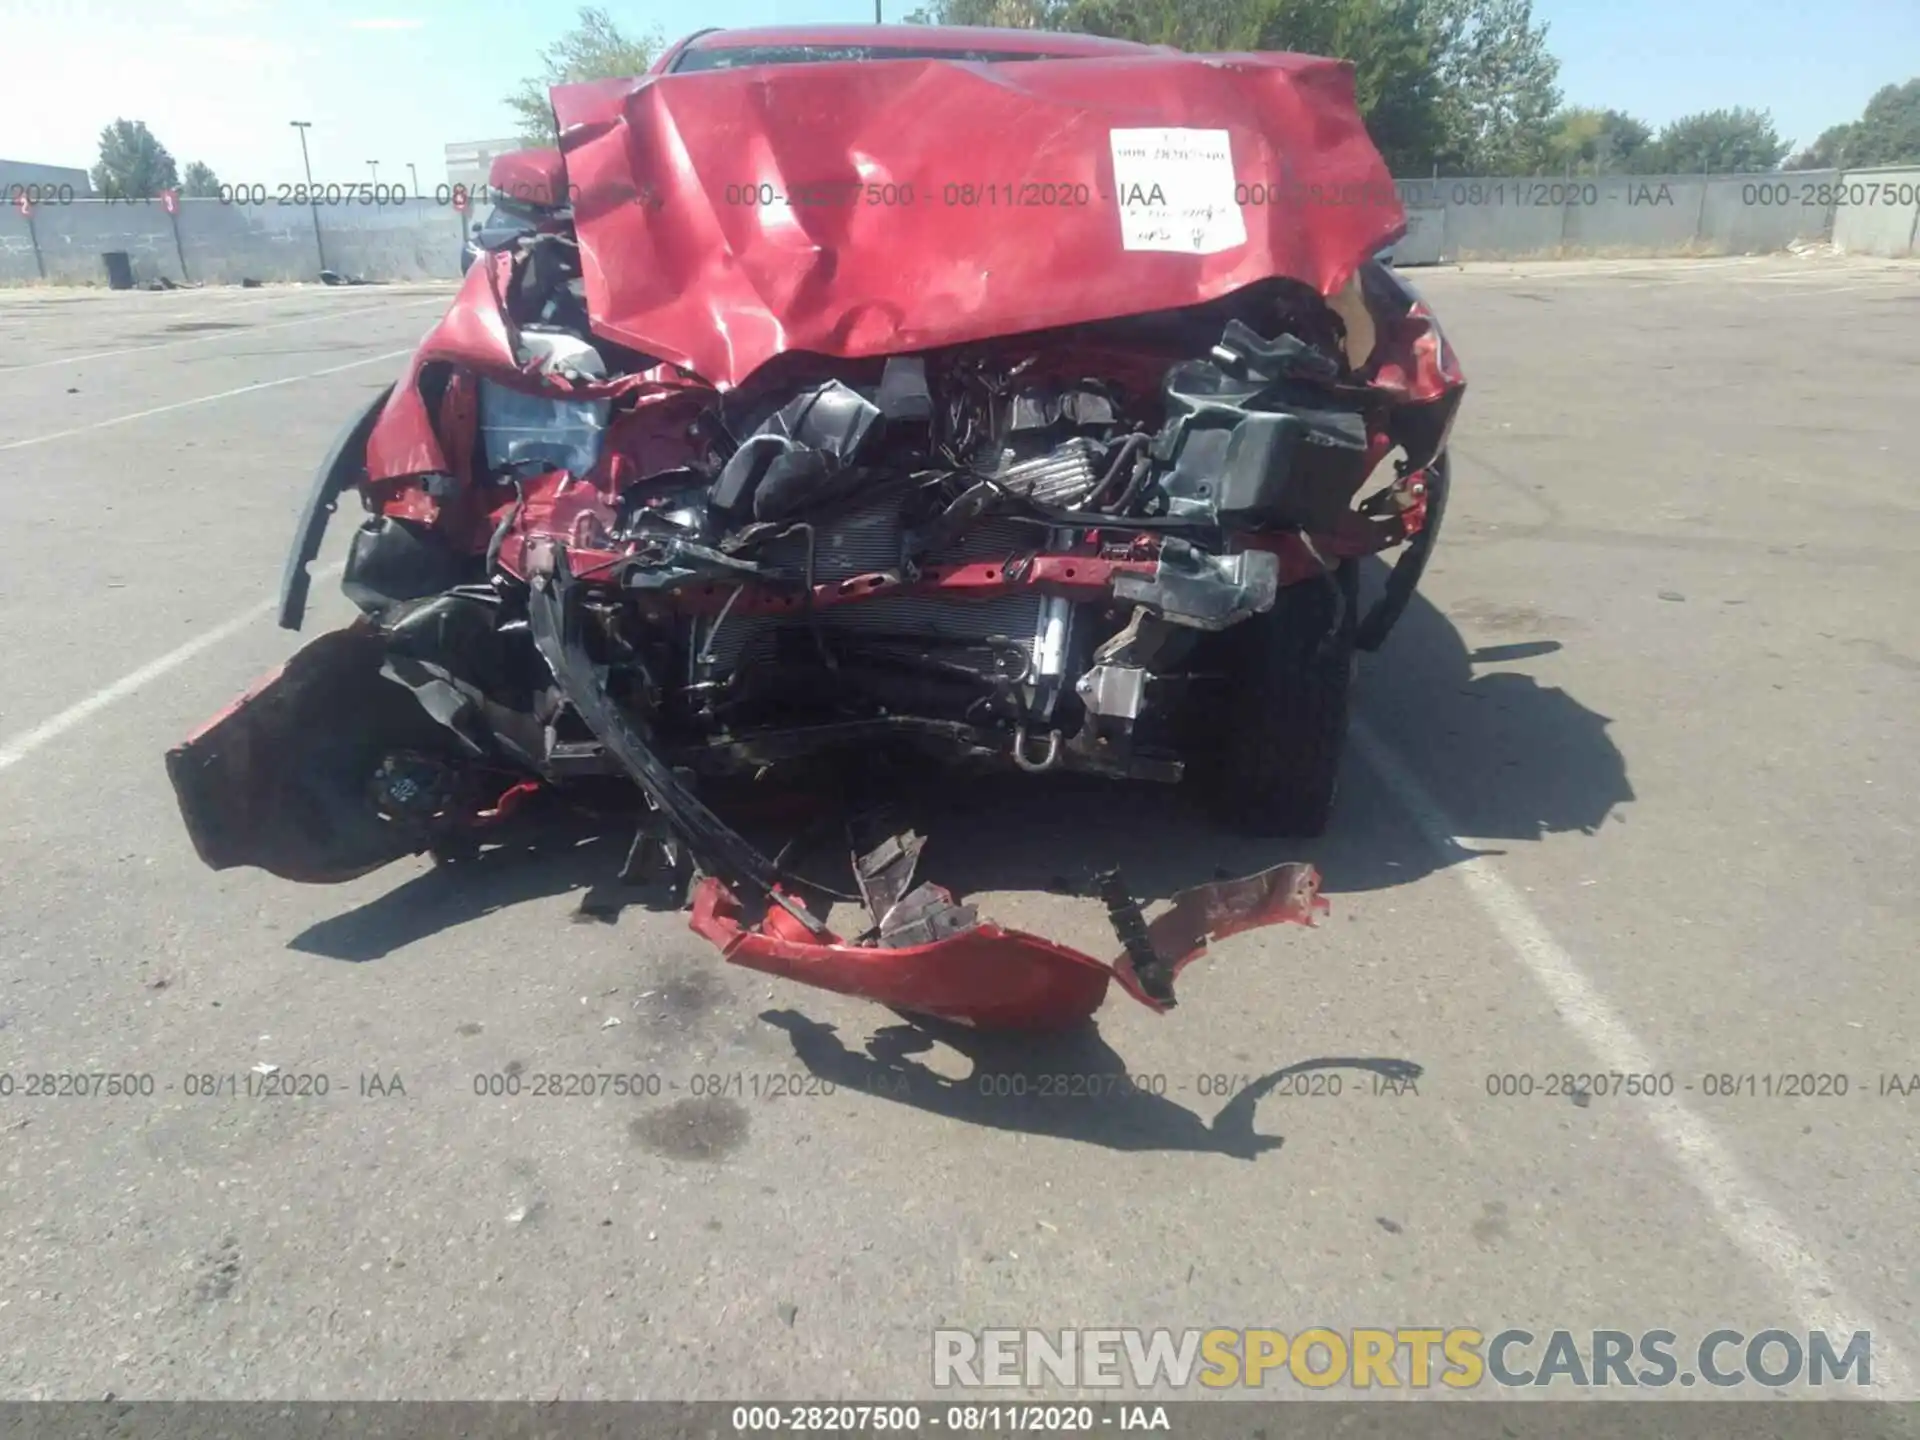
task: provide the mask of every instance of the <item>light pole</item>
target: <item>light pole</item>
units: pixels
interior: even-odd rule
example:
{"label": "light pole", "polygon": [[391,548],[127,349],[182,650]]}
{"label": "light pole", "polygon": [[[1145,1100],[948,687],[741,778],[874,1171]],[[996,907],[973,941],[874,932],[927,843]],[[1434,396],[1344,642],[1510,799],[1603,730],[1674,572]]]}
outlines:
{"label": "light pole", "polygon": [[288,122],[299,131],[308,194],[310,213],[320,270],[327,269],[318,219],[306,135],[311,122],[295,121]]}
{"label": "light pole", "polygon": [[410,196],[419,196],[419,184],[417,176],[417,169],[414,163],[408,162],[407,167],[410,173]]}
{"label": "light pole", "polygon": [[378,162],[374,160],[365,161],[369,166],[374,184],[378,183]]}

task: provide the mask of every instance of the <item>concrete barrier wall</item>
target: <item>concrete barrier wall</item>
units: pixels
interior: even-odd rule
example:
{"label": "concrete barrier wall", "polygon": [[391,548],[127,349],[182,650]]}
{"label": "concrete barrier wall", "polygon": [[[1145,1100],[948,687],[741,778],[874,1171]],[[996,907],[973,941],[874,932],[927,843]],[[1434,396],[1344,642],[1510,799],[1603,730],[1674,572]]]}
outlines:
{"label": "concrete barrier wall", "polygon": [[27,222],[12,206],[0,207],[0,284],[35,280],[38,276]]}
{"label": "concrete barrier wall", "polygon": [[[378,205],[231,204],[211,199],[182,199],[173,217],[159,201],[83,201],[35,206],[30,221],[10,207],[0,217],[0,284],[45,278],[54,283],[105,284],[104,253],[126,251],[137,284],[163,278],[176,282],[215,283],[313,281],[324,266],[354,279],[405,280],[458,277],[463,220],[459,212],[428,198]],[[32,239],[38,237],[41,262],[36,267]]]}
{"label": "concrete barrier wall", "polygon": [[1698,231],[1703,248],[1710,253],[1759,254],[1780,251],[1797,242],[1816,242],[1831,238],[1836,171],[1824,170],[1776,174],[1713,177],[1707,183]]}
{"label": "concrete barrier wall", "polygon": [[1562,246],[1567,208],[1563,203],[1546,203],[1544,197],[1563,182],[1549,184],[1503,178],[1470,177],[1432,182],[1429,190],[1442,209],[1442,257],[1449,260],[1498,256],[1502,258],[1553,254]]}
{"label": "concrete barrier wall", "polygon": [[1433,224],[1439,222],[1439,258],[1449,261],[1530,259],[1602,255],[1637,256],[1769,253],[1796,242],[1830,238],[1833,219],[1836,171],[1752,176],[1614,176],[1564,179],[1480,177],[1399,182],[1403,203],[1427,209],[1417,260],[1430,259]]}
{"label": "concrete barrier wall", "polygon": [[[128,252],[136,280],[142,282],[164,275],[177,281],[182,277],[166,212],[157,202],[114,203],[82,200],[71,204],[35,206],[30,220],[47,280],[63,283],[104,284],[106,277],[102,255],[113,250]],[[25,261],[30,267],[34,260],[29,252]]]}
{"label": "concrete barrier wall", "polygon": [[327,266],[345,275],[387,280],[455,279],[460,275],[459,261],[466,221],[459,211],[427,199],[382,206],[321,208],[318,213]]}
{"label": "concrete barrier wall", "polygon": [[1887,257],[1920,256],[1920,167],[1888,167],[1848,171],[1839,185],[1833,235],[1836,245],[1849,252]]}
{"label": "concrete barrier wall", "polygon": [[1579,194],[1566,205],[1561,250],[1575,254],[1688,254],[1701,249],[1698,228],[1709,183],[1702,177],[1652,176],[1561,182],[1570,194],[1578,184]]}
{"label": "concrete barrier wall", "polygon": [[263,281],[314,280],[320,268],[309,210],[304,207],[264,205],[230,205],[211,200],[182,200],[178,219],[189,279],[202,283],[236,283],[249,278]]}
{"label": "concrete barrier wall", "polygon": [[[1404,264],[1603,255],[1640,256],[1770,253],[1800,242],[1830,240],[1848,252],[1887,256],[1914,255],[1920,230],[1920,167],[1845,172],[1817,171],[1738,176],[1614,176],[1580,179],[1482,177],[1398,181],[1401,200],[1415,219],[1400,257]],[[198,283],[313,280],[324,265],[349,277],[377,280],[455,279],[465,221],[459,212],[429,198],[378,205],[226,204],[216,200],[182,200],[174,217],[158,202],[81,201],[37,206],[30,222],[10,207],[0,212],[0,282],[105,283],[103,252],[127,251],[138,283],[161,278]]]}

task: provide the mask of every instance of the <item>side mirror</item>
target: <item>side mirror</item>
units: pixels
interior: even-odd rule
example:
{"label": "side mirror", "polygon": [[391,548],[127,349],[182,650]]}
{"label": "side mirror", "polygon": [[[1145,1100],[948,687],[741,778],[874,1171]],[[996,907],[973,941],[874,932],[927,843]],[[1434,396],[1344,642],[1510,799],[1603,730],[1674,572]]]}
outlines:
{"label": "side mirror", "polygon": [[556,149],[532,149],[505,153],[494,158],[489,170],[489,187],[497,203],[509,203],[518,209],[533,211],[559,209],[570,205],[573,197],[561,153]]}

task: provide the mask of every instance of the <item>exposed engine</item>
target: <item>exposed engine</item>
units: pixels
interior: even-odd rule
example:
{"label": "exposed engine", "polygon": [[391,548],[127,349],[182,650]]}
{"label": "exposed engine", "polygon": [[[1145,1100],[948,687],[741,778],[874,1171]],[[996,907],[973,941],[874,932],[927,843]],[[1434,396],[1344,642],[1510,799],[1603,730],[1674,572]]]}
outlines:
{"label": "exposed engine", "polygon": [[1018,380],[973,371],[929,377],[925,358],[886,360],[877,384],[857,387],[835,379],[803,389],[758,423],[725,463],[705,499],[722,525],[740,524],[722,546],[800,581],[805,594],[827,585],[890,591],[804,613],[695,619],[685,639],[690,661],[688,694],[703,699],[702,716],[725,727],[840,716],[865,707],[982,727],[1043,727],[1060,711],[1076,649],[1101,609],[1027,587],[976,597],[910,588],[976,566],[984,588],[1018,576],[1027,556],[1073,552],[1085,526],[1136,504],[1145,437],[1120,438],[1128,425],[1114,396],[1092,382],[1065,389],[1029,385],[995,394]]}
{"label": "exposed engine", "polygon": [[[557,546],[593,585],[591,650],[611,696],[690,769],[723,773],[886,734],[975,759],[1172,780],[1183,774],[1174,715],[1192,685],[1205,682],[1203,639],[1271,606],[1279,586],[1334,569],[1303,536],[1399,519],[1393,490],[1355,513],[1351,502],[1382,451],[1375,398],[1353,380],[1342,318],[1305,287],[1272,281],[1213,305],[982,345],[858,362],[789,356],[724,396],[697,386],[618,388],[659,368],[594,337],[584,320],[570,245],[555,235],[527,235],[507,285],[522,366],[549,390],[538,395],[490,378],[478,383],[472,464],[491,532],[482,567],[382,563],[388,549],[436,545],[406,521],[371,520],[349,566],[347,590],[385,621],[455,577],[471,588],[437,600],[514,611],[513,594]],[[548,723],[542,766],[571,773],[612,765],[592,738]],[[646,464],[662,433],[677,429],[667,465]]]}
{"label": "exposed engine", "polygon": [[[667,878],[729,960],[912,1010],[982,1023],[1059,1024],[1092,1013],[1110,980],[1164,1009],[1178,970],[1221,934],[1315,913],[1311,866],[1290,865],[1187,892],[1151,923],[1114,871],[1097,888],[1125,954],[1109,962],[997,927],[914,872],[921,840],[910,831],[855,842],[852,871],[873,927],[845,942],[828,931],[784,847],[767,854],[715,812],[729,791],[704,777],[756,776],[809,756],[914,749],[946,762],[1204,783],[1225,821],[1251,834],[1320,834],[1332,806],[1355,651],[1379,642],[1412,592],[1445,504],[1444,442],[1465,381],[1427,309],[1375,255],[1402,223],[1398,203],[1242,206],[1230,175],[1292,176],[1303,193],[1366,197],[1387,181],[1338,64],[1288,56],[1209,62],[1146,51],[1122,66],[1026,65],[1015,88],[965,65],[876,66],[852,89],[835,65],[673,83],[561,87],[554,100],[567,151],[527,151],[494,162],[500,205],[457,299],[391,388],[349,425],[317,474],[282,587],[281,625],[298,629],[327,514],[350,489],[367,507],[341,582],[363,618],[306,646],[274,677],[167,756],[185,822],[208,865],[254,864],[296,880],[341,880],[425,849],[456,860],[534,794],[573,803],[604,788],[644,806],[622,878]],[[729,201],[780,186],[727,184],[745,109],[811,118],[755,164],[906,177],[964,145],[1025,174],[1016,118],[1041,113],[1086,184],[1022,186],[1068,198],[1153,171],[1116,203],[987,211],[950,203],[939,224],[879,209],[904,183],[848,187],[879,200],[810,214]],[[1357,615],[1356,561],[1405,544],[1378,602]],[[1133,66],[1174,128],[1138,129]]]}

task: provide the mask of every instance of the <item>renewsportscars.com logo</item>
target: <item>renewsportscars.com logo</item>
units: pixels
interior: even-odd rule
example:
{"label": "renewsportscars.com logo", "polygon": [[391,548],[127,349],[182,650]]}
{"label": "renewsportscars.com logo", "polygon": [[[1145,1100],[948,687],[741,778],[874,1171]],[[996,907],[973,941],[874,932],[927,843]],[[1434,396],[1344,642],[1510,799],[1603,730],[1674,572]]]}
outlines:
{"label": "renewsportscars.com logo", "polygon": [[1466,1327],[1356,1328],[1344,1331],[1315,1326],[1291,1334],[1273,1329],[936,1330],[933,1335],[933,1382],[936,1388],[1182,1388],[1345,1387],[1358,1390],[1560,1387],[1564,1389],[1764,1386],[1872,1386],[1871,1332],[1857,1330],[1839,1343],[1826,1332],[1714,1330],[1690,1345],[1671,1331],[1555,1330],[1541,1334],[1513,1327],[1492,1334]]}

